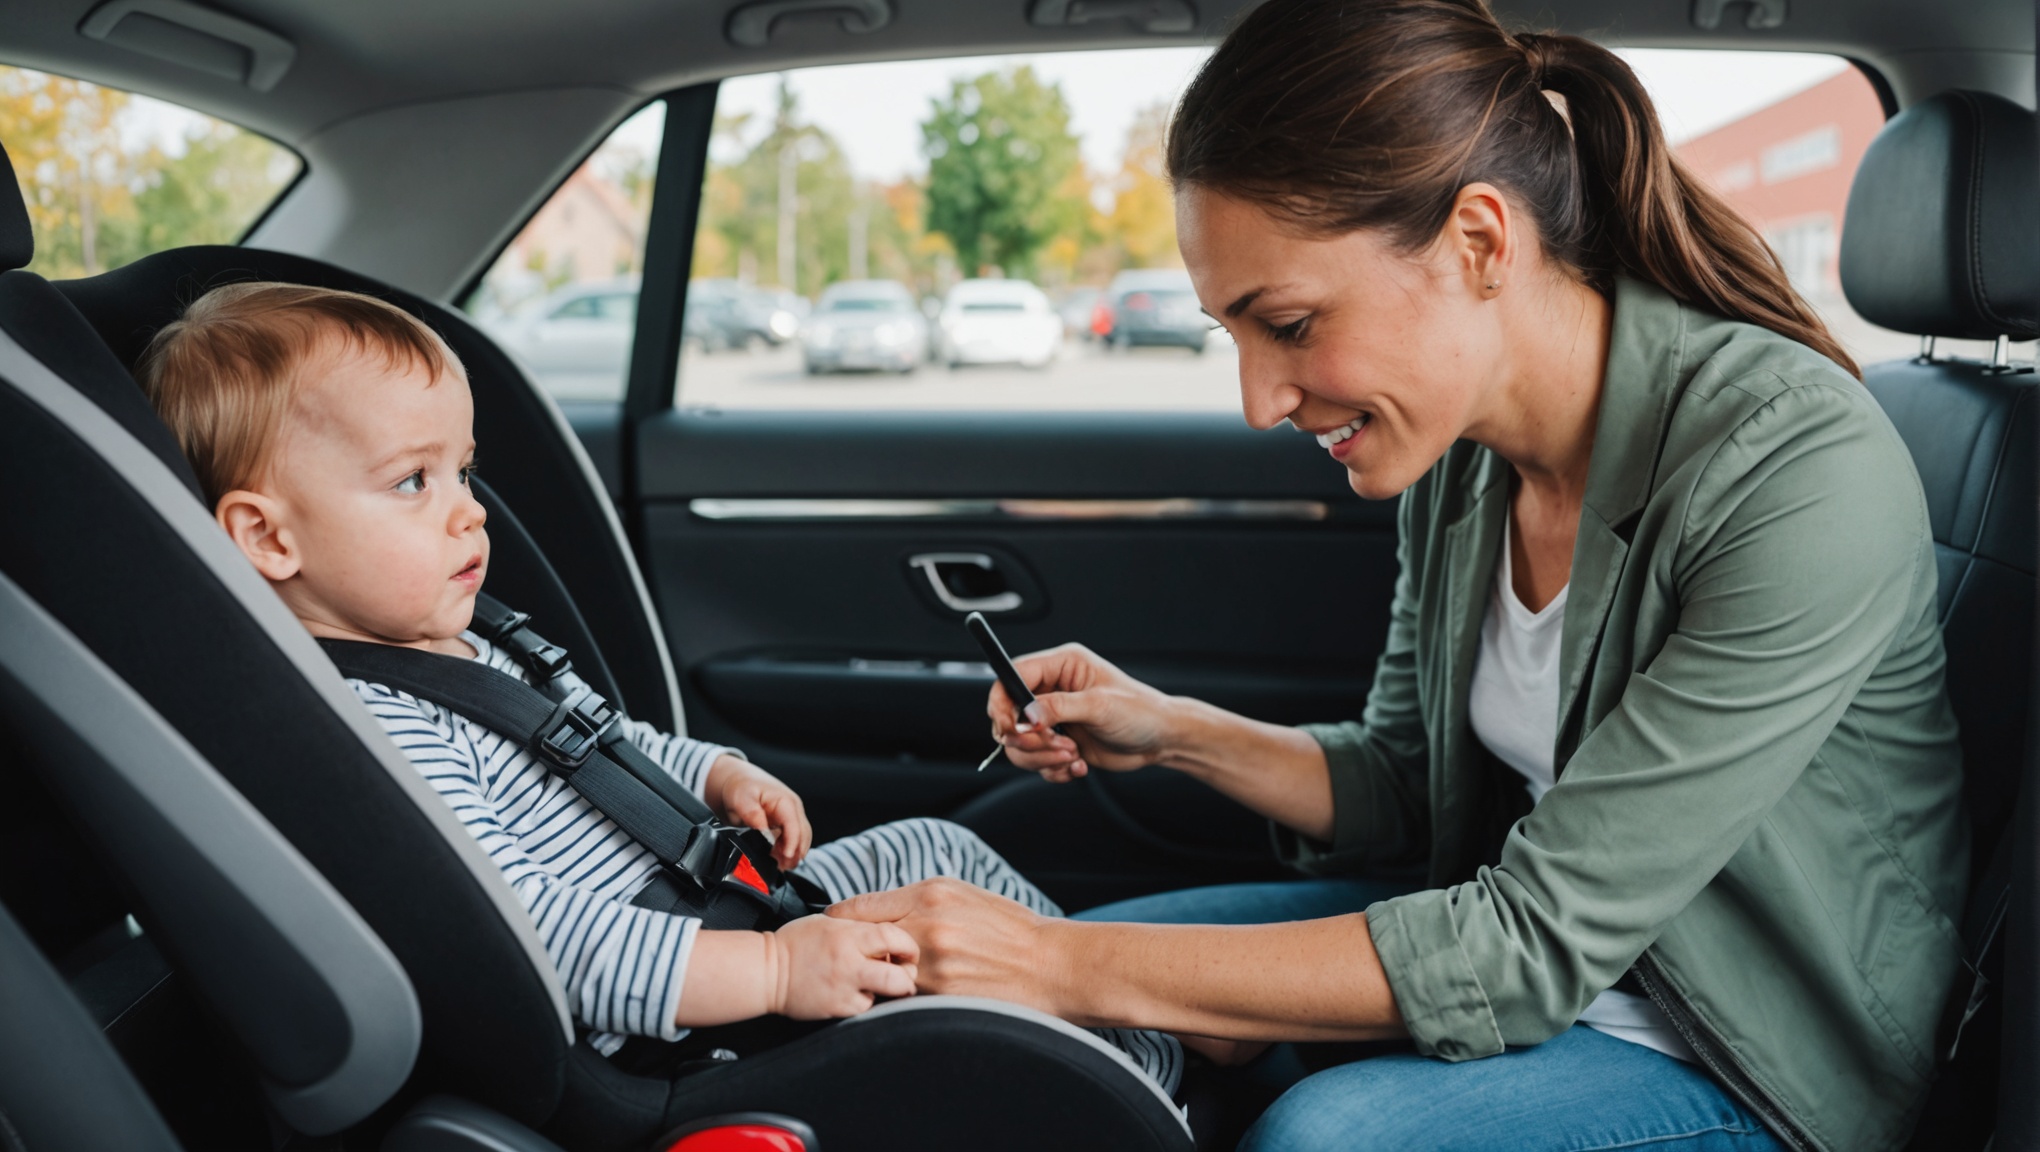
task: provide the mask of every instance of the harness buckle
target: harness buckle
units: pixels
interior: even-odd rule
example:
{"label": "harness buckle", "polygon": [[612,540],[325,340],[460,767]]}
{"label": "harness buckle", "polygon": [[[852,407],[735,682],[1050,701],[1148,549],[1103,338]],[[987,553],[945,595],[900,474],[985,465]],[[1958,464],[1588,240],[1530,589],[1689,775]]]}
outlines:
{"label": "harness buckle", "polygon": [[557,679],[564,673],[571,671],[572,663],[567,650],[558,645],[541,640],[539,643],[521,648],[519,654],[527,665],[540,680],[547,682]]}
{"label": "harness buckle", "polygon": [[538,743],[540,750],[555,764],[569,771],[580,768],[600,745],[602,738],[617,720],[617,713],[604,699],[590,689],[582,688],[560,702],[541,728]]}

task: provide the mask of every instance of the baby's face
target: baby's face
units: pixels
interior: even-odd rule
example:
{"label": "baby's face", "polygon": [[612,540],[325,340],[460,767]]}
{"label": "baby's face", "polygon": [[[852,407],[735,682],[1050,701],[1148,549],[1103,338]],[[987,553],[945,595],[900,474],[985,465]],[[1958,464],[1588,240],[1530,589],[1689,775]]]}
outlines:
{"label": "baby's face", "polygon": [[424,364],[386,365],[378,355],[345,354],[327,360],[324,376],[302,389],[264,486],[281,506],[276,519],[296,558],[294,575],[275,584],[295,613],[320,634],[424,646],[456,636],[468,626],[487,567],[490,546],[483,526],[486,514],[466,483],[474,460],[471,391],[457,367],[433,381]]}

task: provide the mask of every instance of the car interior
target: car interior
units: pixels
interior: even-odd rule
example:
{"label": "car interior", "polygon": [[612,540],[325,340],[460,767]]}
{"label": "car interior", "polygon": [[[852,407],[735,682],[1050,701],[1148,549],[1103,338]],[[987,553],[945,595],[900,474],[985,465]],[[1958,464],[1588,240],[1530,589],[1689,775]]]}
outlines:
{"label": "car interior", "polygon": [[[39,273],[37,174],[0,116],[0,404],[0,983],[0,1147],[29,1149],[582,1150],[1229,1148],[1269,1097],[1211,1071],[1171,1102],[1096,1036],[1039,1012],[993,1001],[916,996],[733,1058],[640,1069],[604,1059],[579,1032],[542,940],[496,868],[358,702],[324,653],[213,523],[194,474],[132,374],[151,336],[208,287],[263,279],[366,292],[414,314],[446,340],[471,380],[493,552],[488,592],[528,613],[598,691],[640,721],[744,749],[804,796],[818,842],[906,816],[943,816],[974,830],[1068,911],[1194,885],[1287,878],[1266,822],[1186,777],[1154,768],[1057,786],[1007,767],[980,772],[990,676],[962,620],[984,610],[1015,653],[1080,640],[1151,684],[1278,724],[1358,717],[1384,640],[1397,569],[1395,506],[1359,500],[1306,436],[1249,430],[1234,409],[687,403],[695,365],[764,351],[689,352],[688,281],[708,273],[710,188],[728,120],[717,96],[737,78],[848,65],[1212,46],[1251,4],[1244,1],[722,0],[317,5],[300,0],[0,0],[0,63],[174,103],[278,143],[301,167],[234,242],[169,244],[113,267]],[[1626,48],[1826,54],[1869,82],[1886,121],[1857,164],[1833,266],[1849,310],[1919,350],[1864,365],[1864,382],[1905,439],[1927,495],[1975,849],[1963,973],[1914,1149],[2040,1148],[2040,875],[2031,748],[2040,440],[2030,340],[2040,339],[2040,139],[2035,125],[2035,6],[2003,0],[1936,6],[1877,0],[1505,0],[1505,23],[1584,34]],[[613,396],[550,392],[471,305],[519,236],[625,122],[661,108],[631,282],[637,312]],[[1176,347],[1093,359],[1101,373],[1178,365]],[[1298,618],[1312,602],[1344,605],[1341,620]]]}

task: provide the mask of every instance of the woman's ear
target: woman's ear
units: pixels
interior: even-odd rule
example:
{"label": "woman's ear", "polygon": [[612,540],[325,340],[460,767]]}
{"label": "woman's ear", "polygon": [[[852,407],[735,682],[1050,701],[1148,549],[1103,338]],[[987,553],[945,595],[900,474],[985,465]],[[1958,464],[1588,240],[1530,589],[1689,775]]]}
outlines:
{"label": "woman's ear", "polygon": [[215,506],[216,520],[260,573],[273,584],[285,581],[299,573],[301,561],[288,530],[283,506],[271,497],[247,490],[234,490],[223,495]]}
{"label": "woman's ear", "polygon": [[1493,185],[1477,182],[1463,187],[1457,195],[1442,238],[1472,292],[1489,300],[1505,291],[1517,266],[1518,247],[1511,206],[1500,190]]}

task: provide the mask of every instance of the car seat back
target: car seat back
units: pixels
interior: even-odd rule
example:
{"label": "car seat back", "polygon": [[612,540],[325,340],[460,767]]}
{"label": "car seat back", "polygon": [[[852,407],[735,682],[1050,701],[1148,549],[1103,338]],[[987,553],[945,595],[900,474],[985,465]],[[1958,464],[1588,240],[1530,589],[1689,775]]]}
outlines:
{"label": "car seat back", "polygon": [[[1934,358],[1919,358],[1869,366],[1863,378],[1907,443],[1925,490],[1939,564],[1941,617],[1948,656],[1948,689],[1960,722],[1968,800],[1976,831],[1974,865],[1987,867],[2020,787],[2027,739],[2036,563],[2035,379],[2031,368]],[[1852,190],[1841,257],[1841,278],[1852,305],[1872,323],[1928,337],[2025,340],[2040,336],[2040,168],[2033,115],[1999,96],[1951,91],[1914,105],[1886,126],[1864,158]]]}
{"label": "car seat back", "polygon": [[98,276],[55,285],[84,314],[122,363],[132,370],[152,336],[204,292],[230,282],[270,280],[373,294],[415,315],[438,332],[462,363],[474,394],[476,435],[485,482],[478,490],[491,515],[489,529],[497,551],[490,572],[491,593],[533,615],[547,633],[576,652],[590,681],[635,718],[672,732],[684,730],[676,680],[651,600],[614,508],[578,440],[553,402],[489,339],[457,312],[317,260],[281,253],[227,246],[198,246],[159,253]]}
{"label": "car seat back", "polygon": [[4,907],[0,909],[0,1031],[0,1137],[11,1152],[183,1152],[166,1123],[68,986]]}
{"label": "car seat back", "polygon": [[144,702],[4,575],[0,577],[0,713],[24,762],[92,838],[137,901],[136,914],[248,1055],[277,1114],[295,1130],[318,1136],[337,1132],[368,1117],[404,1086],[417,1054],[420,1016],[410,983],[390,952],[328,884]]}
{"label": "car seat back", "polygon": [[[1999,981],[2004,951],[1993,945],[2008,906],[2007,883],[2022,841],[2006,832],[2029,780],[2040,476],[2036,476],[2036,383],[2031,366],[2012,366],[2004,356],[2006,341],[2040,337],[2040,157],[2033,114],[1995,95],[1949,91],[1922,101],[1889,122],[1868,150],[1852,185],[1840,257],[1841,282],[1852,306],[1871,323],[1925,337],[1920,357],[1866,367],[1863,380],[1905,440],[1921,478],[1935,543],[1948,692],[1960,725],[1967,803],[1973,831],[1971,892],[1963,929],[1973,957]],[[1995,1125],[2000,1001],[1971,1021],[1933,1097],[1919,1137],[1921,1147],[1981,1148]],[[1999,353],[1990,364],[1933,357],[1933,338],[1995,339]],[[1965,973],[1952,1012],[1958,1020],[1978,991]],[[2032,972],[2012,974],[2030,985]]]}

